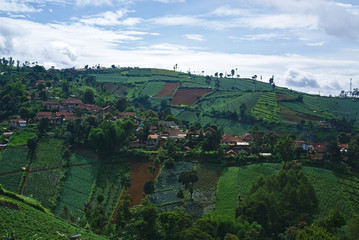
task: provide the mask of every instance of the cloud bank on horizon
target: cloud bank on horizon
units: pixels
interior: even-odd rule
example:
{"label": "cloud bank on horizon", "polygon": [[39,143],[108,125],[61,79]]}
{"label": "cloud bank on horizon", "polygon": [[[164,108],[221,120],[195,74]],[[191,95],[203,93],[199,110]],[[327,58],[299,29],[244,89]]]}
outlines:
{"label": "cloud bank on horizon", "polygon": [[126,66],[153,67],[171,69],[176,63],[179,70],[212,75],[216,72],[230,73],[231,69],[237,69],[237,73],[243,77],[262,76],[263,81],[267,81],[274,74],[276,86],[282,86],[309,93],[338,95],[342,89],[349,90],[349,80],[353,78],[353,87],[359,87],[359,2],[352,0],[225,0],[221,1],[211,0],[65,0],[0,0],[0,57],[12,57],[21,61],[36,61],[48,67],[55,66],[59,68],[91,66],[98,64],[105,66],[117,65]]}

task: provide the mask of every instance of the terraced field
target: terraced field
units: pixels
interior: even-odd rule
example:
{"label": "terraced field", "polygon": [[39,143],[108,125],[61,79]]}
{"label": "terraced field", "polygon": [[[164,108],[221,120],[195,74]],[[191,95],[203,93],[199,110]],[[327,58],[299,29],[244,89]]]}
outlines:
{"label": "terraced field", "polygon": [[280,122],[279,115],[279,108],[277,103],[276,96],[274,92],[265,92],[259,97],[258,101],[254,107],[251,111],[252,117],[253,115],[256,119],[261,120],[268,122],[278,123]]}

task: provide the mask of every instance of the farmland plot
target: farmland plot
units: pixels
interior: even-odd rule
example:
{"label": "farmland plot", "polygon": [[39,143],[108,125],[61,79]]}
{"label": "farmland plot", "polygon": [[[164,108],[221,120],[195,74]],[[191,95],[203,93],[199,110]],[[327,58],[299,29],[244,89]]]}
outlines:
{"label": "farmland plot", "polygon": [[331,209],[336,208],[347,218],[352,216],[353,211],[353,207],[348,198],[348,195],[344,191],[337,178],[332,171],[324,169],[312,167],[303,167],[304,172],[308,178],[312,183],[317,195],[319,202],[319,210],[320,212],[319,217],[327,215]]}
{"label": "farmland plot", "polygon": [[20,170],[20,167],[26,167],[27,163],[28,154],[28,150],[27,146],[22,148],[10,148],[6,149],[0,157],[0,174],[3,173],[11,172],[15,171]]}
{"label": "farmland plot", "polygon": [[51,170],[33,172],[30,174],[25,185],[24,192],[23,194],[26,196],[31,196],[41,202],[43,206],[47,208],[51,208],[55,207],[56,203],[54,198],[57,196],[57,188],[59,184],[60,179],[63,174],[62,169],[53,169]]}
{"label": "farmland plot", "polygon": [[268,176],[275,172],[280,168],[280,164],[255,164],[242,167],[231,167],[227,168],[222,171],[222,175],[219,180],[218,185],[216,196],[216,206],[214,212],[216,214],[220,214],[227,215],[234,218],[235,208],[239,207],[238,206],[238,194],[246,194],[250,189],[253,183],[255,183],[259,177],[264,176]]}
{"label": "farmland plot", "polygon": [[206,94],[207,94],[213,91],[210,89],[194,89],[188,88],[190,89],[179,89],[176,93],[172,100],[171,100],[170,104],[175,105],[187,105],[191,106],[192,105],[200,98]]}
{"label": "farmland plot", "polygon": [[221,174],[222,168],[217,165],[205,164],[200,164],[197,168],[198,177],[198,181],[194,185],[193,201],[189,202],[185,202],[184,206],[187,212],[196,217],[200,217],[204,214],[210,211],[214,208],[214,195],[215,197],[217,183]]}
{"label": "farmland plot", "polygon": [[251,113],[256,119],[265,121],[270,122],[278,123],[280,121],[279,118],[279,108],[277,102],[276,97],[274,92],[265,92],[267,93],[263,93],[259,98],[258,101],[254,107],[251,111]]}
{"label": "farmland plot", "polygon": [[141,93],[141,95],[148,96],[154,96],[161,91],[165,84],[165,82],[148,82],[143,89]]}
{"label": "farmland plot", "polygon": [[89,200],[92,202],[97,203],[97,199],[100,194],[105,198],[101,204],[105,207],[105,216],[109,219],[114,209],[121,194],[122,188],[121,181],[121,177],[128,175],[128,171],[130,170],[130,166],[128,162],[124,162],[119,164],[107,164],[99,166],[99,171],[96,179],[95,186]]}
{"label": "farmland plot", "polygon": [[179,189],[183,189],[182,185],[178,183],[177,179],[181,172],[185,171],[189,171],[193,169],[193,164],[188,162],[176,162],[174,168],[170,170],[163,166],[160,175],[159,175],[155,184],[155,192],[150,195],[149,198],[152,202],[163,209],[170,209],[178,205],[178,204],[181,199],[177,198],[176,194]]}
{"label": "farmland plot", "polygon": [[339,182],[342,187],[344,192],[348,195],[348,198],[352,205],[355,213],[359,212],[359,178],[354,176],[350,176],[346,175],[347,176],[343,176],[337,177]]}
{"label": "farmland plot", "polygon": [[38,146],[36,152],[36,156],[32,164],[32,169],[40,168],[42,167],[57,166],[62,165],[62,147],[63,141],[58,139],[46,138],[48,139],[41,139],[38,144]]}
{"label": "farmland plot", "polygon": [[82,211],[84,207],[84,203],[87,202],[91,191],[91,188],[97,175],[98,165],[86,165],[82,166],[71,167],[68,172],[66,178],[61,194],[56,206],[54,213],[59,216],[63,209],[65,205],[77,216],[81,216]]}
{"label": "farmland plot", "polygon": [[180,83],[176,82],[175,83],[171,83],[167,82],[162,89],[156,96],[157,98],[166,97],[171,97],[180,85]]}
{"label": "farmland plot", "polygon": [[21,180],[22,172],[16,172],[18,173],[14,173],[7,175],[0,176],[0,183],[3,187],[5,189],[9,191],[14,192],[16,193],[20,182]]}

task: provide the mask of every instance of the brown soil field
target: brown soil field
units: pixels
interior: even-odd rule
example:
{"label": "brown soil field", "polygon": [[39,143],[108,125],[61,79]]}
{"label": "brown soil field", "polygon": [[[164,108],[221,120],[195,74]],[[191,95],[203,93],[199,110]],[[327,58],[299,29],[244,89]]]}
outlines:
{"label": "brown soil field", "polygon": [[[144,183],[148,180],[152,178],[155,179],[157,178],[160,172],[160,167],[156,169],[156,170],[153,176],[152,175],[149,171],[147,167],[155,165],[151,162],[131,162],[130,179],[131,177],[131,185],[128,189],[127,187],[127,192],[130,196],[129,199],[131,203],[130,202],[130,207],[133,207],[140,204],[143,197],[144,197],[143,188]],[[120,205],[120,201],[119,201],[113,212],[112,219],[112,223],[116,222],[116,218],[117,210]],[[123,197],[121,193],[120,199],[122,200]]]}
{"label": "brown soil field", "polygon": [[180,83],[166,83],[162,89],[162,90],[155,96],[159,98],[162,97],[171,97],[176,90],[180,85]]}
{"label": "brown soil field", "polygon": [[179,89],[176,94],[169,104],[174,105],[187,105],[189,106],[195,103],[198,99],[199,98],[213,91],[210,89]]}
{"label": "brown soil field", "polygon": [[286,94],[277,93],[276,95],[277,101],[284,100],[292,100],[295,99],[291,96]]}

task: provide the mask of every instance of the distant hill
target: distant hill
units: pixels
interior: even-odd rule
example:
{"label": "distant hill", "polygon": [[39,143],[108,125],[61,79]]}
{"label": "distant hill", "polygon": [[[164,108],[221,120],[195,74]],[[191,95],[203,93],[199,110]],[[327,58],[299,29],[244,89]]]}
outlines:
{"label": "distant hill", "polygon": [[[68,236],[72,235],[81,234],[81,239],[108,239],[78,227],[58,218],[55,218],[50,211],[42,207],[40,203],[33,199],[17,195],[11,192],[5,190],[0,186],[0,239],[67,239]],[[14,238],[9,238],[13,234]]]}
{"label": "distant hill", "polygon": [[[266,128],[279,130],[283,129],[287,130],[299,124],[306,124],[326,126],[328,122],[341,119],[343,117],[357,121],[359,110],[359,102],[349,98],[329,97],[308,94],[273,85],[268,82],[263,82],[255,79],[235,78],[230,77],[224,78],[191,74],[161,69],[131,68],[119,69],[104,69],[95,73],[87,72],[82,73],[94,75],[102,88],[114,95],[128,98],[137,105],[146,104],[146,108],[150,107],[159,111],[168,105],[177,119],[186,121],[190,123],[199,122],[203,125],[210,124],[215,124],[226,133],[240,133],[251,130],[254,124],[258,124]],[[241,109],[241,104],[245,104],[245,110]]]}

